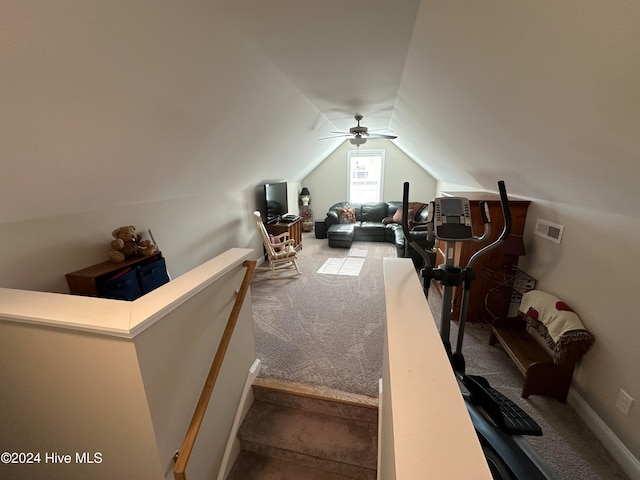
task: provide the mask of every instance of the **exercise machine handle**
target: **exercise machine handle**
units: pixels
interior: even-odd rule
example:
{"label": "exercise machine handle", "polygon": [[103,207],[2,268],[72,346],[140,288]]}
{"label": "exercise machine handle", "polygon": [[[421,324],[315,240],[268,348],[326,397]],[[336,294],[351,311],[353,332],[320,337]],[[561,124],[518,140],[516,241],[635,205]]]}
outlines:
{"label": "exercise machine handle", "polygon": [[409,182],[404,182],[403,187],[403,192],[402,215],[402,226],[406,241],[409,241],[410,237],[410,231],[408,225],[408,209],[409,187]]}
{"label": "exercise machine handle", "polygon": [[488,208],[488,204],[486,201],[482,201],[479,203],[480,207],[482,222],[484,224],[491,223],[490,216]]}
{"label": "exercise machine handle", "polygon": [[[428,252],[414,240],[408,225],[408,212],[409,190],[409,182],[404,182],[403,187],[402,221],[402,227],[405,238],[405,242],[409,245],[422,256],[425,262],[425,266],[429,264],[429,259]],[[427,239],[432,240],[432,223],[427,223]],[[431,203],[429,207],[430,211],[428,215],[432,216]]]}
{"label": "exercise machine handle", "polygon": [[510,208],[508,198],[504,181],[500,180],[498,183],[501,204],[504,220],[504,227],[502,232],[499,238],[500,241],[504,241],[511,232],[512,224],[512,220]]}
{"label": "exercise machine handle", "polygon": [[500,180],[498,186],[502,211],[504,222],[504,227],[499,237],[492,243],[477,251],[472,255],[467,264],[467,268],[471,268],[473,264],[478,257],[502,244],[509,235],[511,231],[512,225],[511,211],[504,181]]}

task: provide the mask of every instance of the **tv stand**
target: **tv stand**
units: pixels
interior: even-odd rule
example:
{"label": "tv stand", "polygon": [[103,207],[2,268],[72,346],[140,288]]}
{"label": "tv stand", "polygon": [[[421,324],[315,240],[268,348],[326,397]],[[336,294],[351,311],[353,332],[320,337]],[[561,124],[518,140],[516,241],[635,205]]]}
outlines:
{"label": "tv stand", "polygon": [[301,217],[296,218],[298,219],[289,222],[287,221],[278,221],[277,223],[265,224],[265,227],[268,233],[276,236],[286,232],[288,234],[289,238],[294,240],[294,246],[296,250],[302,249],[302,240]]}

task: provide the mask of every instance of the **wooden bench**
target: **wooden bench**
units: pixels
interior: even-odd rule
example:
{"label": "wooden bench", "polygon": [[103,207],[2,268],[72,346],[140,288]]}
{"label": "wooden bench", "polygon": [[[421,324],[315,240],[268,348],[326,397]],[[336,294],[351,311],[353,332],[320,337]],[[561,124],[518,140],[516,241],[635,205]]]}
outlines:
{"label": "wooden bench", "polygon": [[527,321],[524,315],[513,317],[499,317],[494,319],[489,344],[493,345],[499,342],[525,378],[521,397],[526,398],[533,394],[555,397],[559,401],[565,404],[575,365],[590,345],[580,341],[572,341],[567,344],[567,353],[561,362],[554,361],[553,355],[539,343],[527,329]]}

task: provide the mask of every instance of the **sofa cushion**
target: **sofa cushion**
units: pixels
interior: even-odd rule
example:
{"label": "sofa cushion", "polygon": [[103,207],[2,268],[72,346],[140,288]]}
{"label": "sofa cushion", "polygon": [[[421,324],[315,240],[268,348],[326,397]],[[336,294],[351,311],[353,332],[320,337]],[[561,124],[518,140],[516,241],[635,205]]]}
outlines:
{"label": "sofa cushion", "polygon": [[339,223],[344,224],[356,223],[356,217],[354,208],[350,207],[338,207],[337,210],[339,219]]}
{"label": "sofa cushion", "polygon": [[363,203],[361,207],[360,218],[357,219],[364,222],[381,222],[387,215],[388,210],[386,202],[378,202],[374,203]]}
{"label": "sofa cushion", "polygon": [[387,215],[389,216],[393,216],[393,215],[397,210],[401,210],[402,208],[403,202],[401,201],[390,201],[388,202],[387,203],[388,207],[388,211]]}

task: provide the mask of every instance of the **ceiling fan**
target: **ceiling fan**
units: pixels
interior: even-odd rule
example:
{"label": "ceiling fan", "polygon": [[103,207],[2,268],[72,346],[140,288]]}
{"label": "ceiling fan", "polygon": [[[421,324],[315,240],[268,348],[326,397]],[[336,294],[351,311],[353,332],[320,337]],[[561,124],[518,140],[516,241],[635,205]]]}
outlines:
{"label": "ceiling fan", "polygon": [[392,131],[387,128],[377,129],[369,131],[366,126],[361,126],[360,122],[364,117],[360,114],[356,114],[354,117],[357,122],[356,126],[350,128],[348,132],[338,131],[330,131],[335,134],[334,136],[321,138],[320,140],[343,137],[352,137],[349,140],[352,145],[356,145],[358,147],[366,142],[368,138],[375,138],[396,139],[398,136],[379,133],[373,133],[382,130]]}

